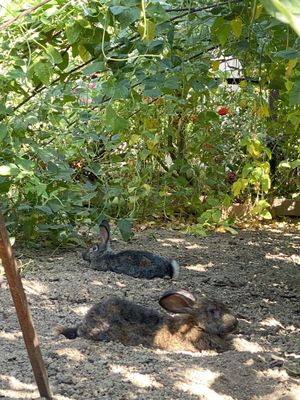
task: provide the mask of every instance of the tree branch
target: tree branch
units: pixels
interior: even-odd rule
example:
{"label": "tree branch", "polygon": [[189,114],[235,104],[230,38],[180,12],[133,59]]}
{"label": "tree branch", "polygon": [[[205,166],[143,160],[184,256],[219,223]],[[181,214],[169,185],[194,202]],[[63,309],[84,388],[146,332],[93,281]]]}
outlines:
{"label": "tree branch", "polygon": [[[227,5],[231,3],[238,3],[243,0],[228,0],[221,3],[214,3],[210,5],[205,6],[205,7],[189,9],[183,14],[170,18],[170,21],[174,21],[177,19],[192,13],[212,8],[219,6]],[[14,106],[14,111],[15,111],[25,104],[39,93],[47,87],[43,86],[35,89],[30,95],[15,107]],[[75,67],[67,73],[70,75],[76,71],[86,66],[92,62],[97,58],[93,57],[85,62]],[[111,47],[107,52],[111,52],[123,46],[125,43],[119,43],[116,45]],[[29,9],[27,13],[45,4],[52,0],[46,0],[33,8]],[[138,38],[140,34],[135,34],[127,40],[130,42]],[[193,56],[183,61],[185,62],[194,59],[192,58],[197,58],[200,54],[204,54],[202,52]],[[61,79],[58,77],[50,83],[50,87],[51,86]],[[214,48],[210,48],[205,51],[209,51]],[[17,18],[21,17],[22,12]],[[109,98],[105,100],[106,102]],[[139,84],[135,85],[138,86]],[[97,106],[93,107],[96,108]]]}
{"label": "tree branch", "polygon": [[20,14],[13,18],[0,25],[0,30],[7,28],[9,26],[15,22],[19,19],[31,13],[37,9],[41,7],[51,1],[52,0],[45,0],[35,6],[32,7],[20,13]]}

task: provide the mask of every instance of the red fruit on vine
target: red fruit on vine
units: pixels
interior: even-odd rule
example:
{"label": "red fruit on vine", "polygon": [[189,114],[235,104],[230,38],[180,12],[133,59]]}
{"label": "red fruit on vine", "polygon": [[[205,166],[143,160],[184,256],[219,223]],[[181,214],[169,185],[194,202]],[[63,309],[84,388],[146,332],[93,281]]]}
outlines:
{"label": "red fruit on vine", "polygon": [[220,116],[223,116],[228,114],[229,113],[229,109],[225,106],[221,107],[220,107],[217,112]]}
{"label": "red fruit on vine", "polygon": [[231,171],[230,170],[227,174],[227,175],[226,179],[229,184],[233,184],[237,179],[237,176],[235,172]]}

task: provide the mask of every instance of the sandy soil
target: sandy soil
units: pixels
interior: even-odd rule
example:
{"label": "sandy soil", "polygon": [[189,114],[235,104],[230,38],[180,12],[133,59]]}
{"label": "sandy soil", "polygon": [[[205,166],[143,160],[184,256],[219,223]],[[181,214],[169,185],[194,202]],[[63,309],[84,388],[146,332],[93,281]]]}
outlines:
{"label": "sandy soil", "polygon": [[[181,266],[181,275],[178,281],[163,279],[145,280],[117,274],[90,270],[80,256],[81,250],[52,250],[14,249],[22,265],[23,282],[39,336],[42,350],[55,400],[96,399],[146,399],[265,400],[300,400],[300,233],[292,229],[280,230],[240,231],[237,236],[215,233],[206,238],[197,237],[173,230],[159,229],[148,229],[137,233],[131,243],[126,244],[114,233],[112,247],[146,249],[178,260]],[[158,309],[157,299],[160,293],[169,287],[184,288],[197,295],[206,295],[223,301],[238,316],[240,327],[234,342],[234,349],[220,354],[210,351],[199,353],[179,352],[175,353],[141,347],[126,347],[118,343],[93,342],[79,338],[71,341],[61,336],[54,335],[52,328],[59,324],[70,325],[77,323],[91,305],[105,296],[117,294]],[[35,399],[39,398],[7,284],[2,283],[0,290],[0,398],[11,399]]]}

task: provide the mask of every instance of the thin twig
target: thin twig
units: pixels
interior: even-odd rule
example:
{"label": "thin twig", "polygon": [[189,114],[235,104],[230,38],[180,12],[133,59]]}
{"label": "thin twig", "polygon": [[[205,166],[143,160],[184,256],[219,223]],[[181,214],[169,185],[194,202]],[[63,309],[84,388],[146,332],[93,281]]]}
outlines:
{"label": "thin twig", "polygon": [[0,25],[0,28],[1,30],[6,28],[21,18],[31,13],[37,9],[41,7],[51,1],[52,0],[45,0],[35,6],[31,7],[28,9],[22,12],[15,17],[11,19]]}
{"label": "thin twig", "polygon": [[[232,0],[228,0],[221,3],[214,3],[198,9],[193,9],[196,11],[188,11],[181,15],[170,18],[170,21],[174,21],[177,19],[192,13],[207,9],[213,8],[219,6],[227,5],[231,3],[237,3],[242,0],[237,0],[233,2]],[[47,87],[43,87],[38,89],[39,90],[34,89],[33,93],[25,99],[14,108],[14,112],[15,111],[25,104],[39,93]],[[97,57],[93,57],[85,62],[77,66],[68,72],[69,75],[76,71],[81,69],[89,64],[94,61]],[[111,52],[123,46],[125,43],[120,43],[108,49]],[[138,38],[140,34],[136,34],[127,40],[130,42]],[[193,56],[184,61],[186,62],[198,57],[202,52]],[[50,83],[50,87],[51,86],[61,79],[58,77]],[[106,99],[105,98],[105,102],[109,101],[110,98]],[[45,3],[51,0],[45,0],[44,3]],[[212,49],[208,49],[205,51],[209,51]],[[43,5],[41,2],[39,6]],[[4,118],[3,116],[0,120]]]}

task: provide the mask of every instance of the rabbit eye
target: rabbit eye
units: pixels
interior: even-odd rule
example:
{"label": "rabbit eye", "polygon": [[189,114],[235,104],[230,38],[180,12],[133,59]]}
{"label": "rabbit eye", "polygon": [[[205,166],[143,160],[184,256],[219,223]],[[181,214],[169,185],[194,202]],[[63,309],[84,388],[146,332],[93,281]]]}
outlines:
{"label": "rabbit eye", "polygon": [[218,312],[216,308],[212,307],[208,307],[207,310],[208,315],[213,317],[217,317],[218,316]]}
{"label": "rabbit eye", "polygon": [[94,252],[96,252],[98,249],[98,245],[95,244],[95,246],[94,244],[91,250]]}

